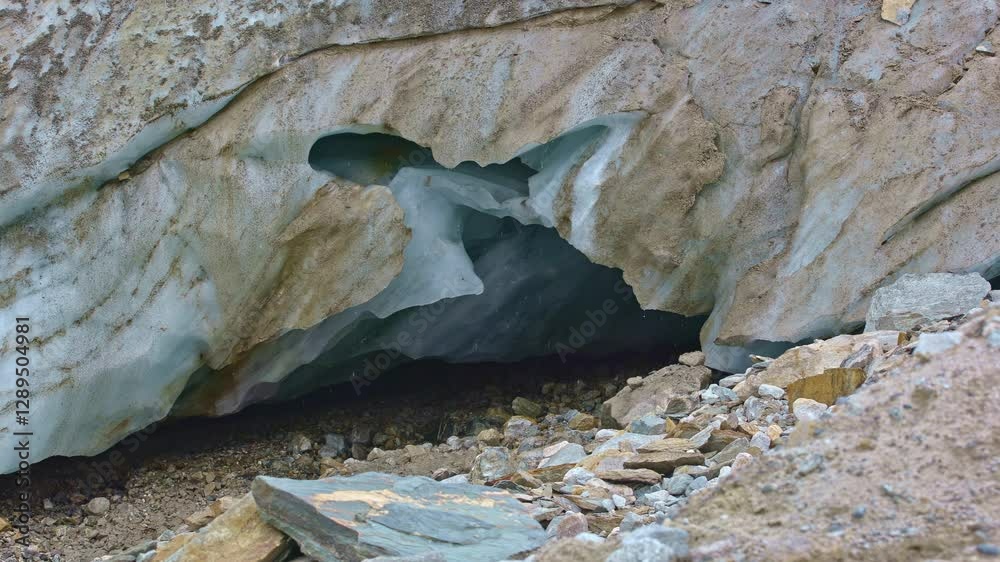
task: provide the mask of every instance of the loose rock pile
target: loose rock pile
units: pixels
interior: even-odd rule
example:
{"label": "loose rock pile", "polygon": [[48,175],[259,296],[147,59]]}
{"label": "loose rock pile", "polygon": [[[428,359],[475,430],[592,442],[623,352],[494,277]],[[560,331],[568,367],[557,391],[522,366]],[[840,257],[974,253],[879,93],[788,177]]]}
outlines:
{"label": "loose rock pile", "polygon": [[[608,561],[738,558],[748,551],[738,542],[703,542],[726,526],[692,527],[690,521],[715,520],[704,510],[729,495],[728,481],[747,488],[748,478],[767,479],[753,499],[738,503],[741,518],[768,512],[767,497],[781,503],[780,491],[800,481],[826,486],[824,471],[831,471],[829,444],[843,438],[825,429],[860,414],[859,400],[848,395],[879,396],[894,388],[930,388],[929,383],[906,378],[950,354],[973,353],[981,376],[1000,377],[1000,303],[984,299],[970,311],[954,311],[906,328],[840,336],[794,348],[775,358],[759,357],[746,372],[719,378],[703,365],[700,353],[685,354],[679,363],[628,381],[597,408],[601,392],[587,398],[583,410],[557,410],[564,397],[544,404],[518,396],[503,421],[472,436],[451,436],[442,444],[409,445],[391,450],[367,447],[362,429],[349,436],[330,435],[320,450],[327,479],[311,482],[258,479],[252,497],[217,502],[208,510],[216,519],[199,531],[190,530],[102,560],[128,562],[234,559],[222,550],[189,555],[195,548],[232,548],[212,538],[226,535],[231,520],[262,530],[259,536],[242,537],[248,548],[239,560],[270,562],[300,551],[285,536],[296,538],[300,550],[323,561],[323,547],[351,560],[379,556],[425,556],[406,560],[486,560],[500,552],[494,539],[500,535],[505,557],[533,551],[530,561]],[[434,477],[406,479],[372,472],[417,465]],[[906,484],[886,483],[880,494],[895,503],[911,502]],[[975,555],[990,556],[995,522],[980,522],[982,541]],[[995,440],[965,462],[986,462],[997,449]],[[834,523],[826,532],[824,544],[835,543],[844,524]],[[860,504],[846,508],[855,521],[866,517],[867,506]],[[856,445],[863,452],[886,446],[875,439]],[[884,412],[892,420],[910,415],[897,407]],[[915,395],[908,408],[920,408],[923,394]],[[941,448],[933,453],[944,458],[956,453]],[[784,543],[781,560],[796,550]],[[433,544],[420,542],[439,532]],[[688,545],[692,530],[699,544]],[[894,453],[881,449],[874,452],[883,457]],[[364,460],[348,455],[365,451]],[[555,386],[542,394],[555,397]]]}

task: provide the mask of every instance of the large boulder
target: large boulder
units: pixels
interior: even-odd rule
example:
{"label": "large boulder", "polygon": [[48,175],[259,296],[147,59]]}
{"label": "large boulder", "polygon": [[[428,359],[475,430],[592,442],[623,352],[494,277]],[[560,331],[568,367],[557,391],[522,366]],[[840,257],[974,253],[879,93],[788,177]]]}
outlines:
{"label": "large boulder", "polygon": [[[917,5],[903,27],[882,18],[878,4],[866,0],[668,3],[652,11],[646,3],[608,0],[468,2],[443,11],[420,3],[288,5],[197,0],[179,11],[170,2],[123,1],[37,12],[26,5],[6,9],[0,47],[0,324],[30,316],[32,376],[33,462],[54,455],[94,454],[166,415],[222,415],[260,401],[300,394],[359,372],[377,378],[383,367],[362,364],[366,355],[404,346],[407,357],[439,357],[454,361],[512,360],[566,338],[544,322],[598,310],[614,323],[618,292],[575,311],[592,283],[580,261],[618,268],[643,308],[709,317],[700,333],[708,367],[743,370],[749,352],[772,355],[800,341],[832,335],[862,323],[873,291],[901,272],[976,271],[989,278],[1000,273],[1000,173],[1000,124],[997,59],[975,49],[984,40],[1000,45],[994,4],[951,0]],[[407,139],[423,150],[377,143],[349,156],[322,138],[376,133]],[[432,322],[399,314],[442,302],[459,302]],[[8,328],[0,337],[0,364],[14,364],[17,334]],[[504,338],[494,338],[498,312],[516,307],[519,314]],[[1,417],[0,450],[13,451],[14,416]],[[496,245],[470,257],[459,232]],[[606,328],[600,332],[629,340],[646,334]],[[16,387],[3,385],[0,402],[14,404]],[[16,455],[2,455],[0,472],[16,469]],[[581,252],[548,257],[564,241]],[[538,303],[564,306],[558,315]],[[509,224],[528,225],[507,237]]]}
{"label": "large boulder", "polygon": [[539,547],[547,537],[541,526],[520,503],[505,491],[476,485],[440,483],[425,477],[406,477],[377,473],[365,473],[350,477],[338,477],[312,481],[259,477],[253,483],[252,492],[264,520],[293,538],[304,553],[322,562],[356,561],[379,556],[413,556],[433,552],[449,562],[463,562],[471,560],[500,560]]}
{"label": "large boulder", "polygon": [[872,299],[866,318],[865,331],[888,330],[909,330],[919,325],[963,314],[979,305],[991,290],[990,283],[978,274],[931,273],[927,274],[905,274],[893,283],[877,290]]}

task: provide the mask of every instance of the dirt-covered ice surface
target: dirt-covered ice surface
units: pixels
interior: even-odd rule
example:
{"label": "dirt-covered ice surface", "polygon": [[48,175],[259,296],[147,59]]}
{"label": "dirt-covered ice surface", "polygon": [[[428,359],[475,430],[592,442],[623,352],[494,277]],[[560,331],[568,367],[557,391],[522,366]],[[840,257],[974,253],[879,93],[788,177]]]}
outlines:
{"label": "dirt-covered ice surface", "polygon": [[1000,306],[973,316],[957,330],[962,340],[951,348],[934,353],[910,355],[916,343],[888,360],[896,363],[878,380],[856,392],[829,417],[795,430],[786,446],[733,474],[721,485],[696,497],[678,518],[690,532],[696,560],[953,560],[997,559],[996,544],[1000,543],[1000,377]]}

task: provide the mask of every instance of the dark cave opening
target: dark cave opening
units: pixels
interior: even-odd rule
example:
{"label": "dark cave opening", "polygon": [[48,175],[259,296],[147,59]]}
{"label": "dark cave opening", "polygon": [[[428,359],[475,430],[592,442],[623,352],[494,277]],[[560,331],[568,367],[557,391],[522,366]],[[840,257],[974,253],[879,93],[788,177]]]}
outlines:
{"label": "dark cave opening", "polygon": [[[424,304],[401,308],[384,317],[364,314],[354,321],[348,333],[310,363],[297,369],[286,381],[279,400],[295,396],[307,389],[349,379],[358,391],[402,364],[414,361],[438,361],[464,364],[511,363],[549,355],[562,362],[632,353],[671,355],[698,347],[698,333],[705,319],[642,309],[618,270],[593,263],[541,219],[522,210],[530,208],[535,178],[570,155],[579,156],[599,144],[601,126],[578,130],[531,149],[505,163],[482,166],[468,160],[450,169],[436,162],[430,149],[391,134],[344,132],[317,139],[309,153],[309,165],[338,179],[365,185],[388,185],[407,213],[407,224],[414,232],[411,244],[424,262],[430,257],[438,273],[456,267],[466,287],[471,277],[481,282],[481,290],[451,291]],[[434,254],[423,248],[451,244],[451,251]],[[426,212],[431,206],[448,211]],[[430,283],[442,278],[428,277]],[[393,293],[392,285],[383,292]]]}

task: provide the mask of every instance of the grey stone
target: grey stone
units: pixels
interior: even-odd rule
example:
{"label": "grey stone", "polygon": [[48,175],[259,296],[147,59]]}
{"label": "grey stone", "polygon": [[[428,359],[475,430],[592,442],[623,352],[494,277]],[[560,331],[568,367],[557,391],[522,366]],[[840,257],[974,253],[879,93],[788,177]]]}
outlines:
{"label": "grey stone", "polygon": [[626,432],[616,436],[606,441],[594,449],[594,454],[618,450],[624,445],[636,449],[653,442],[662,440],[665,436],[663,435],[646,435]]}
{"label": "grey stone", "polygon": [[578,444],[563,441],[544,448],[542,452],[543,457],[537,468],[544,468],[568,464],[575,464],[587,456],[583,446]]}
{"label": "grey stone", "polygon": [[626,427],[631,421],[648,414],[670,413],[685,407],[685,403],[691,394],[700,390],[711,379],[712,371],[704,366],[670,365],[642,378],[640,386],[628,386],[620,391],[612,398],[604,402],[602,412],[602,420],[606,427]]}
{"label": "grey stone", "polygon": [[980,543],[976,548],[977,552],[984,555],[991,556],[1000,556],[1000,548],[996,545],[989,543]]}
{"label": "grey stone", "polygon": [[672,505],[680,501],[678,498],[672,495],[667,490],[662,490],[654,492],[646,493],[640,497],[638,503],[641,505],[653,506],[659,502],[664,502],[667,506]]}
{"label": "grey stone", "polygon": [[668,546],[662,544],[651,538],[642,538],[621,546],[606,558],[606,562],[647,562],[651,561],[664,562],[670,562],[678,559],[678,555]]}
{"label": "grey stone", "polygon": [[294,454],[298,454],[306,452],[312,449],[313,447],[312,441],[304,435],[300,434],[296,434],[291,437],[289,444],[289,450]]}
{"label": "grey stone", "polygon": [[664,419],[651,413],[634,420],[628,425],[628,431],[632,433],[648,435],[655,435],[664,434],[666,423]]}
{"label": "grey stone", "polygon": [[931,333],[921,333],[916,343],[914,350],[914,354],[918,356],[927,358],[950,349],[961,343],[963,337],[961,333],[952,331],[947,332]]}
{"label": "grey stone", "polygon": [[594,473],[582,467],[574,467],[567,472],[563,477],[562,481],[567,485],[571,486],[576,485],[582,485],[595,477]]}
{"label": "grey stone", "polygon": [[690,495],[696,491],[704,488],[708,486],[708,478],[704,476],[700,476],[693,479],[687,487],[685,494]]}
{"label": "grey stone", "polygon": [[688,487],[694,479],[694,477],[688,474],[676,474],[669,479],[669,483],[667,484],[666,489],[669,493],[675,496],[681,496],[685,494]]}
{"label": "grey stone", "polygon": [[345,436],[333,433],[325,435],[325,445],[320,449],[319,453],[321,457],[330,458],[337,458],[347,456],[350,450]]}
{"label": "grey stone", "polygon": [[504,491],[486,487],[460,484],[445,485],[428,478],[415,476],[406,477],[377,473],[310,481],[259,477],[253,483],[252,492],[264,520],[296,541],[304,553],[322,562],[337,562],[344,559],[356,560],[380,556],[415,556],[434,550],[447,562],[464,562],[470,560],[501,560],[538,547],[546,540],[545,532],[515,498]]}
{"label": "grey stone", "polygon": [[770,448],[771,440],[767,433],[763,431],[759,431],[750,439],[750,445],[758,448],[761,452],[766,451]]}
{"label": "grey stone", "polygon": [[730,402],[738,400],[738,395],[732,390],[728,388],[722,387],[717,384],[712,384],[700,394],[703,402],[710,404],[721,402]]}
{"label": "grey stone", "polygon": [[358,425],[353,427],[351,434],[351,444],[370,445],[372,442],[373,432],[370,426]]}
{"label": "grey stone", "polygon": [[[652,525],[639,528],[632,532],[625,534],[622,538],[622,544],[626,546],[648,540],[652,540],[663,546],[667,547],[676,558],[687,558],[689,554],[689,534],[681,529],[660,525]],[[648,560],[660,560],[658,557]]]}
{"label": "grey stone", "polygon": [[480,484],[497,480],[513,474],[516,470],[511,458],[508,450],[503,447],[487,447],[474,459],[472,468],[469,474],[469,481],[475,484]]}
{"label": "grey stone", "polygon": [[732,388],[741,382],[745,381],[748,376],[744,373],[740,373],[727,376],[721,379],[718,384],[723,387],[728,388]]}
{"label": "grey stone", "polygon": [[92,499],[85,507],[86,512],[92,515],[99,516],[107,513],[110,508],[110,500],[103,497],[98,497]]}
{"label": "grey stone", "polygon": [[878,354],[876,349],[872,344],[864,344],[845,359],[840,366],[842,368],[855,368],[867,371],[868,367],[872,364]]}
{"label": "grey stone", "polygon": [[585,516],[581,513],[570,512],[553,518],[546,529],[546,535],[550,538],[570,538],[588,531],[588,522]]}
{"label": "grey stone", "polygon": [[758,419],[767,407],[767,402],[764,401],[755,396],[751,396],[743,403],[743,408],[747,421],[753,421]]}
{"label": "grey stone", "polygon": [[734,440],[727,445],[711,459],[715,464],[724,464],[733,461],[739,453],[746,451],[750,446],[749,440],[745,438],[740,438]]}
{"label": "grey stone", "polygon": [[905,274],[892,284],[876,290],[867,313],[865,331],[888,330],[910,330],[918,325],[960,315],[977,306],[990,291],[990,284],[978,274],[929,273],[925,274]]}
{"label": "grey stone", "polygon": [[627,512],[619,524],[620,531],[626,533],[645,525],[647,520],[643,517],[633,512]]}
{"label": "grey stone", "polygon": [[829,407],[826,405],[811,399],[805,398],[798,398],[792,405],[792,411],[797,420],[802,421],[818,421],[827,411]]}
{"label": "grey stone", "polygon": [[459,474],[439,481],[443,484],[469,484],[469,474]]}
{"label": "grey stone", "polygon": [[767,384],[761,384],[758,388],[758,395],[762,397],[766,397],[775,399],[779,399],[783,397],[785,393],[783,389],[779,387],[773,385]]}
{"label": "grey stone", "polygon": [[513,416],[504,424],[503,433],[506,438],[519,441],[528,437],[537,435],[539,431],[536,423],[530,419],[523,416]]}

